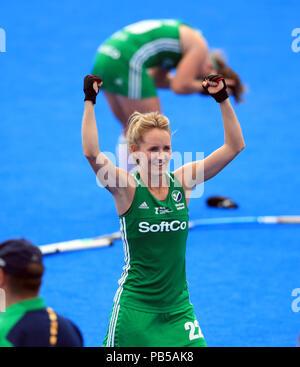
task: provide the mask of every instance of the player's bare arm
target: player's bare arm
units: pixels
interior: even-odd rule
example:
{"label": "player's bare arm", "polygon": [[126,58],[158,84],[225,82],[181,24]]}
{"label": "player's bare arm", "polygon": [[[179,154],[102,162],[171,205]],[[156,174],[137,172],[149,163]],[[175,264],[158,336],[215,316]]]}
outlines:
{"label": "player's bare arm", "polygon": [[89,75],[85,79],[85,83],[84,87],[86,96],[85,101],[84,112],[82,122],[82,137],[83,151],[85,156],[89,162],[99,181],[114,197],[116,203],[117,209],[119,213],[124,213],[130,206],[134,195],[135,187],[134,181],[128,172],[117,167],[111,162],[105,154],[100,151],[97,125],[95,116],[94,105],[96,101],[96,96],[102,83],[101,78]]}
{"label": "player's bare arm", "polygon": [[170,87],[176,94],[191,94],[201,92],[203,91],[202,80],[197,79],[202,75],[209,74],[212,66],[209,60],[209,53],[207,44],[205,40],[198,32],[191,28],[184,25],[180,27],[180,36],[183,54],[183,56],[177,67],[175,76],[172,78]]}
{"label": "player's bare arm", "polygon": [[187,192],[192,190],[197,185],[208,180],[216,175],[244,149],[245,145],[241,128],[238,120],[229,100],[226,90],[226,84],[223,77],[219,75],[214,76],[213,75],[205,79],[203,83],[204,88],[206,88],[209,94],[213,96],[220,105],[222,115],[224,131],[224,144],[203,160],[196,161],[185,165],[174,172],[184,188]]}

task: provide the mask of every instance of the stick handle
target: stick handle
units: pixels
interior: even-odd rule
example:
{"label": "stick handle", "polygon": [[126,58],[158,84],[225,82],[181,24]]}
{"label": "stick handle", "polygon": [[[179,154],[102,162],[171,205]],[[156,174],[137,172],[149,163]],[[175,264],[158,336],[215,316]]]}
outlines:
{"label": "stick handle", "polygon": [[288,224],[300,224],[300,216],[280,216],[276,218],[278,218],[278,219],[277,223]]}

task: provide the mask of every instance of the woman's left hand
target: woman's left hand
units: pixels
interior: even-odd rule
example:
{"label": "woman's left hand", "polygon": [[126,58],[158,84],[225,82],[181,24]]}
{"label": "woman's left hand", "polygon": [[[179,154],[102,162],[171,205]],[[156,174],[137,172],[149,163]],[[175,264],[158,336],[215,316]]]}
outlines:
{"label": "woman's left hand", "polygon": [[227,86],[223,75],[219,74],[215,74],[215,75],[212,74],[205,77],[202,83],[203,88],[219,103],[223,102],[224,100],[228,98],[228,94],[226,90]]}

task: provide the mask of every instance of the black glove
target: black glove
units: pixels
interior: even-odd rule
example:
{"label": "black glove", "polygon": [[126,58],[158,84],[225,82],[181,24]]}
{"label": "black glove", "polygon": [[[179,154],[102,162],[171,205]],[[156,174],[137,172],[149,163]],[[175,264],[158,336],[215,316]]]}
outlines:
{"label": "black glove", "polygon": [[102,80],[100,77],[93,75],[86,75],[84,79],[84,87],[83,89],[85,94],[85,98],[84,101],[92,101],[94,105],[96,102],[96,98],[97,94],[93,87],[93,83],[96,82],[99,84],[102,84]]}
{"label": "black glove", "polygon": [[222,74],[213,74],[206,76],[204,79],[204,81],[216,82],[217,83],[220,81],[224,82],[223,83],[223,88],[219,91],[218,92],[213,94],[209,93],[208,89],[209,85],[205,86],[203,84],[203,88],[216,100],[216,102],[220,103],[227,99],[228,98],[228,94],[226,88],[227,87],[226,84],[224,77]]}

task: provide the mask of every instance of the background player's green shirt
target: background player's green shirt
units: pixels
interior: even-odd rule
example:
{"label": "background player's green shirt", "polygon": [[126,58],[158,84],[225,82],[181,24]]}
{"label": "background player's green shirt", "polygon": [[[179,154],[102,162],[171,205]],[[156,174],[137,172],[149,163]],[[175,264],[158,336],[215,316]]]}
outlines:
{"label": "background player's green shirt", "polygon": [[189,303],[189,298],[186,279],[185,260],[186,243],[188,232],[188,223],[189,217],[183,188],[171,172],[166,174],[169,181],[169,192],[166,201],[160,201],[155,198],[141,180],[138,173],[134,173],[137,186],[133,202],[130,208],[124,215],[120,216],[121,229],[126,263],[124,267],[122,277],[119,281],[120,286],[114,298],[115,303],[140,310],[156,312],[168,312],[185,308]]}
{"label": "background player's green shirt", "polygon": [[101,76],[103,83],[103,88],[113,93],[120,94],[135,99],[152,97],[156,95],[156,89],[153,81],[147,73],[147,69],[153,67],[159,67],[170,70],[177,66],[182,57],[182,52],[180,39],[179,26],[185,24],[179,20],[167,19],[160,20],[145,20],[130,25],[115,33],[109,38],[99,47],[92,73]]}
{"label": "background player's green shirt", "polygon": [[[179,29],[180,25],[186,24],[178,20],[168,19],[162,20],[147,20],[138,22],[127,26],[115,33],[107,40],[103,44],[100,48],[99,52],[110,54],[110,50],[118,50],[121,54],[123,60],[129,60],[131,66],[144,66],[148,68],[155,66],[160,66],[168,69],[176,66],[181,58],[181,49]],[[111,55],[117,58],[117,54]]]}

